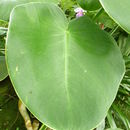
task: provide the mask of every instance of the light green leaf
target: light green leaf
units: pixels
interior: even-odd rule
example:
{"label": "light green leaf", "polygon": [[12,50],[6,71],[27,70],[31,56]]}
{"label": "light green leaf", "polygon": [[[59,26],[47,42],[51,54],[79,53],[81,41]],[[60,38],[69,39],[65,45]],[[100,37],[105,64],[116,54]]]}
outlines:
{"label": "light green leaf", "polygon": [[129,16],[130,12],[130,0],[98,0],[100,1],[102,5],[105,10],[113,20],[125,30],[129,33],[130,33],[130,14]]}
{"label": "light green leaf", "polygon": [[99,0],[77,0],[78,3],[83,9],[91,11],[99,9],[101,6]]}
{"label": "light green leaf", "polygon": [[104,130],[105,126],[105,119],[103,119],[96,129],[97,130]]}
{"label": "light green leaf", "polygon": [[6,48],[6,56],[10,78],[18,95],[30,111],[42,122],[51,128],[58,130],[88,130],[97,126],[105,117],[109,108],[111,105],[116,95],[119,85],[124,73],[124,62],[118,47],[113,39],[96,25],[86,16],[79,18],[68,23],[67,19],[61,10],[53,4],[45,4],[31,3],[15,8],[12,13],[10,25],[9,27]]}
{"label": "light green leaf", "polygon": [[122,130],[124,129],[116,128],[110,128],[108,129],[106,130]]}
{"label": "light green leaf", "polygon": [[[31,2],[51,2],[58,3],[59,0],[0,0],[0,19],[8,21],[10,16],[10,13],[12,10],[16,5],[25,4]],[[29,15],[31,15],[30,13]]]}
{"label": "light green leaf", "polygon": [[0,81],[4,80],[8,75],[7,69],[5,61],[5,57],[4,56],[0,56]]}

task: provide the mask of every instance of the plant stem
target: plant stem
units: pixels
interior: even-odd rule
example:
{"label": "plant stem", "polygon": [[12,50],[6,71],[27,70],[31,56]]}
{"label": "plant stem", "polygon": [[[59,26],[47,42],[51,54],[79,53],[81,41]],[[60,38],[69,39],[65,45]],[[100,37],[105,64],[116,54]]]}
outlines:
{"label": "plant stem", "polygon": [[101,8],[99,10],[93,18],[93,21],[96,21],[99,16],[101,15],[104,10],[105,9]]}
{"label": "plant stem", "polygon": [[117,128],[116,124],[114,120],[110,110],[109,109],[107,116],[107,118],[111,128]]}
{"label": "plant stem", "polygon": [[118,25],[112,29],[110,33],[111,36],[114,34],[119,27]]}
{"label": "plant stem", "polygon": [[8,31],[8,28],[2,27],[0,27],[0,30],[4,31]]}
{"label": "plant stem", "polygon": [[26,109],[26,108],[23,103],[19,100],[18,105],[19,110],[21,114],[24,119],[26,128],[28,129],[26,130],[33,130],[31,122],[31,120]]}
{"label": "plant stem", "polygon": [[0,49],[0,51],[5,51],[5,49]]}

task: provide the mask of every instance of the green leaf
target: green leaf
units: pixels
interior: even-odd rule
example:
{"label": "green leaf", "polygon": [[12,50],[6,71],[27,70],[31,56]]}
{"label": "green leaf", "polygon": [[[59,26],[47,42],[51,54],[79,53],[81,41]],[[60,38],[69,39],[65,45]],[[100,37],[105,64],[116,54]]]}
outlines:
{"label": "green leaf", "polygon": [[31,2],[51,2],[58,3],[59,0],[0,0],[0,19],[8,21],[10,16],[10,14],[12,10],[16,5],[25,4]]}
{"label": "green leaf", "polygon": [[98,126],[96,129],[97,130],[104,130],[105,126],[105,119],[103,119],[103,120]]}
{"label": "green leaf", "polygon": [[0,81],[4,80],[8,75],[7,69],[6,65],[5,58],[4,56],[0,56]]}
{"label": "green leaf", "polygon": [[116,95],[119,85],[124,73],[124,62],[118,47],[113,39],[96,25],[86,16],[74,20],[69,23],[63,12],[58,7],[53,4],[45,4],[31,3],[16,8],[12,11],[10,26],[9,27],[6,48],[6,56],[10,78],[17,93],[20,98],[31,112],[42,122],[46,125],[57,130],[74,130],[78,129],[85,130],[91,129],[97,126],[105,117],[109,108],[111,105]]}
{"label": "green leaf", "polygon": [[108,128],[110,129],[106,129],[109,130],[123,130],[119,128]]}
{"label": "green leaf", "polygon": [[129,16],[130,12],[130,7],[129,9],[130,5],[130,0],[99,0],[101,3],[103,7],[110,17],[121,27],[129,33],[130,33],[130,14]]}
{"label": "green leaf", "polygon": [[90,11],[96,10],[100,8],[101,6],[99,0],[77,0],[78,4],[84,9]]}

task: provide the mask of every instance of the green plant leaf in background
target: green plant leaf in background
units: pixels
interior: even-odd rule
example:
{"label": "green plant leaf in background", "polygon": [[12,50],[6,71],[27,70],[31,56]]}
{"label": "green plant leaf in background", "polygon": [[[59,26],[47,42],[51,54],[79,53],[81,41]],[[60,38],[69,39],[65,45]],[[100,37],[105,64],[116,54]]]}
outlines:
{"label": "green plant leaf in background", "polygon": [[[4,35],[5,31],[3,33],[1,33],[1,35],[0,35],[0,56],[4,56],[4,51],[5,51],[5,38],[4,38],[5,36],[4,36],[5,34]],[[1,31],[2,32],[2,31]]]}
{"label": "green plant leaf in background", "polygon": [[0,27],[0,36],[5,34],[6,33],[7,29],[3,27]]}
{"label": "green plant leaf in background", "polygon": [[77,0],[78,4],[84,9],[90,11],[96,10],[100,8],[101,6],[99,0]]}
{"label": "green plant leaf in background", "polygon": [[130,12],[130,0],[98,0],[100,1],[102,5],[105,10],[113,20],[125,30],[129,33],[130,33],[130,14],[129,16]]}
{"label": "green plant leaf in background", "polygon": [[6,65],[5,58],[4,56],[0,56],[0,81],[4,80],[8,75],[7,69]]}
{"label": "green plant leaf in background", "polygon": [[9,19],[10,14],[13,8],[17,5],[23,4],[31,2],[51,2],[58,3],[59,0],[0,0],[0,19],[8,21]]}
{"label": "green plant leaf in background", "polygon": [[124,46],[121,48],[123,48],[122,51],[125,56],[126,56],[130,55],[130,35],[129,35]]}
{"label": "green plant leaf in background", "polygon": [[109,108],[111,105],[116,95],[119,85],[124,73],[124,63],[120,52],[114,40],[108,34],[103,31],[86,16],[79,18],[68,23],[67,19],[62,11],[58,7],[53,4],[46,3],[42,4],[36,3],[32,3],[24,5],[15,8],[12,13],[10,25],[9,27],[6,48],[6,58],[8,66],[8,71],[14,87],[18,95],[30,111],[42,122],[51,128],[58,130],[78,130],[76,129],[87,130],[96,127],[105,117]]}
{"label": "green plant leaf in background", "polygon": [[18,109],[18,99],[15,93],[11,83],[9,79],[10,78],[7,78],[1,82],[0,83],[0,130],[16,130],[16,128],[20,128],[20,130],[26,130],[23,118],[21,116]]}
{"label": "green plant leaf in background", "polygon": [[103,24],[104,26],[112,29],[113,28],[117,25],[116,24],[108,15],[104,10],[98,17],[95,22]]}

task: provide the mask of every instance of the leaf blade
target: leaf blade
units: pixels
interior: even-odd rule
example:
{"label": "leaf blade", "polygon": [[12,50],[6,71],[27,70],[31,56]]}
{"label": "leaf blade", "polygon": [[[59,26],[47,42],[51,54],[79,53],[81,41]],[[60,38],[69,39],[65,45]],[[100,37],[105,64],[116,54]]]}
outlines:
{"label": "leaf blade", "polygon": [[113,0],[115,1],[111,0],[100,0],[100,2],[103,7],[110,17],[121,27],[127,32],[130,33],[130,24],[129,19],[130,19],[129,15],[130,11],[129,6],[130,8],[130,1],[128,0],[123,1],[121,0]]}
{"label": "leaf blade", "polygon": [[[64,130],[69,129],[91,129],[98,125],[105,116],[116,95],[119,83],[122,78],[124,71],[124,64],[118,48],[114,40],[107,34],[100,29],[86,17],[82,17],[78,19],[74,20],[70,23],[68,23],[67,19],[61,10],[53,4],[37,4],[31,3],[26,5],[17,7],[14,10],[11,16],[11,21],[8,33],[8,37],[6,47],[6,56],[10,78],[18,95],[30,111],[42,122],[51,128]],[[28,15],[29,11],[33,14],[32,16]],[[108,79],[110,79],[111,83],[107,83]],[[111,90],[110,86],[113,88],[113,92],[109,91]],[[99,93],[102,92],[105,98]],[[107,75],[102,75],[103,73],[107,73]],[[94,31],[96,35],[93,34]]]}

